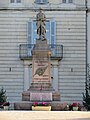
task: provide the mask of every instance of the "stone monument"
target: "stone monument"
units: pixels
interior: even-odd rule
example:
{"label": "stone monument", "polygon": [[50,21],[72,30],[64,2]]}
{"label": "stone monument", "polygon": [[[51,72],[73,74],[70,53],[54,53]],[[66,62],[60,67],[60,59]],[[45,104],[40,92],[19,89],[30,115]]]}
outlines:
{"label": "stone monument", "polygon": [[[46,33],[45,24],[46,18],[44,12],[43,14],[41,8],[40,11],[36,16],[37,33],[38,36],[36,40],[36,44],[34,46],[32,50],[32,82],[29,88],[28,87],[26,92],[25,90],[22,94],[22,101],[27,101],[32,103],[33,101],[37,102],[35,101],[50,101],[48,102],[56,101],[60,101],[60,94],[59,92],[55,92],[55,91],[52,86],[51,75],[51,61],[50,63],[51,51],[49,45],[47,44]],[[25,104],[21,103],[23,104],[15,104],[15,107],[16,109],[18,105],[20,109],[20,105],[21,105],[21,109],[25,109],[25,108],[27,105],[25,106],[26,102]],[[27,109],[30,109],[28,106]],[[27,103],[28,104],[29,106],[29,103]]]}
{"label": "stone monument", "polygon": [[40,11],[37,15],[36,18],[37,32],[38,35],[40,40],[41,40],[45,39],[46,41],[45,34],[46,33],[45,24],[46,18],[44,13],[42,13],[42,9],[40,7]]}
{"label": "stone monument", "polygon": [[50,61],[51,51],[48,44],[47,45],[47,41],[45,35],[46,32],[45,25],[46,18],[44,12],[43,14],[41,8],[40,11],[37,15],[36,18],[37,31],[38,37],[36,41],[36,43],[33,48],[32,51],[32,83],[29,89],[30,93],[30,101],[52,101],[52,91],[53,89],[51,83],[50,66]]}

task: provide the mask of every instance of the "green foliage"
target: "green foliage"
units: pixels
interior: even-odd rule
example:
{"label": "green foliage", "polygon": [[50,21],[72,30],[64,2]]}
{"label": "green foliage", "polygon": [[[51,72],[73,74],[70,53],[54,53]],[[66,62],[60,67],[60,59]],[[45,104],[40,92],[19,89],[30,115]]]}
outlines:
{"label": "green foliage", "polygon": [[90,110],[90,95],[89,94],[85,95],[83,93],[83,105],[87,108],[85,109]]}
{"label": "green foliage", "polygon": [[4,90],[3,87],[0,91],[0,102],[6,102],[6,97],[7,99],[6,94],[6,90]]}

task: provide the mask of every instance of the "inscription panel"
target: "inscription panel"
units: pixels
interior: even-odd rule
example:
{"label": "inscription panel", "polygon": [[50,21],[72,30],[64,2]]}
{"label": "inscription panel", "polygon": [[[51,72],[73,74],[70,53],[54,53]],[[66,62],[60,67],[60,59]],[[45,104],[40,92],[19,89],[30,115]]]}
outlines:
{"label": "inscription panel", "polygon": [[34,92],[30,92],[30,101],[52,101],[52,92],[36,92],[38,93]]}
{"label": "inscription panel", "polygon": [[33,82],[46,82],[50,81],[50,64],[48,60],[49,59],[41,60],[33,59]]}

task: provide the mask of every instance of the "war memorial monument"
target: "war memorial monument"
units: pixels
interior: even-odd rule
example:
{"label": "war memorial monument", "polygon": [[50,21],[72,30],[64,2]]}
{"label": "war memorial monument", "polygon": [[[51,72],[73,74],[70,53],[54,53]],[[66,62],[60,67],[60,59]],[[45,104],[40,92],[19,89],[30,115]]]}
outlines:
{"label": "war memorial monument", "polygon": [[20,110],[31,110],[31,107],[33,102],[49,102],[52,108],[52,110],[56,110],[59,108],[57,107],[58,105],[60,109],[61,104],[62,105],[60,101],[60,94],[59,92],[54,90],[52,86],[51,75],[51,61],[50,63],[51,52],[50,48],[47,42],[46,35],[46,31],[45,27],[46,17],[44,13],[43,13],[41,8],[39,12],[36,16],[37,35],[38,36],[36,40],[36,44],[34,46],[32,50],[32,82],[29,88],[28,87],[26,92],[25,90],[22,94],[22,101],[19,103],[14,103],[14,108]]}

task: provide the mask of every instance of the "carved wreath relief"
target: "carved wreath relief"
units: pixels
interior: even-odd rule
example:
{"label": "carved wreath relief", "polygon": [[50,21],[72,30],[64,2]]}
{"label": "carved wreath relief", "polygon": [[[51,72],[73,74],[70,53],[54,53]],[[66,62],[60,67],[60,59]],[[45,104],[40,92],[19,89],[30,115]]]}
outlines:
{"label": "carved wreath relief", "polygon": [[37,75],[42,76],[47,68],[48,66],[44,67],[41,67],[37,68],[34,75],[33,74],[33,78],[37,73]]}

